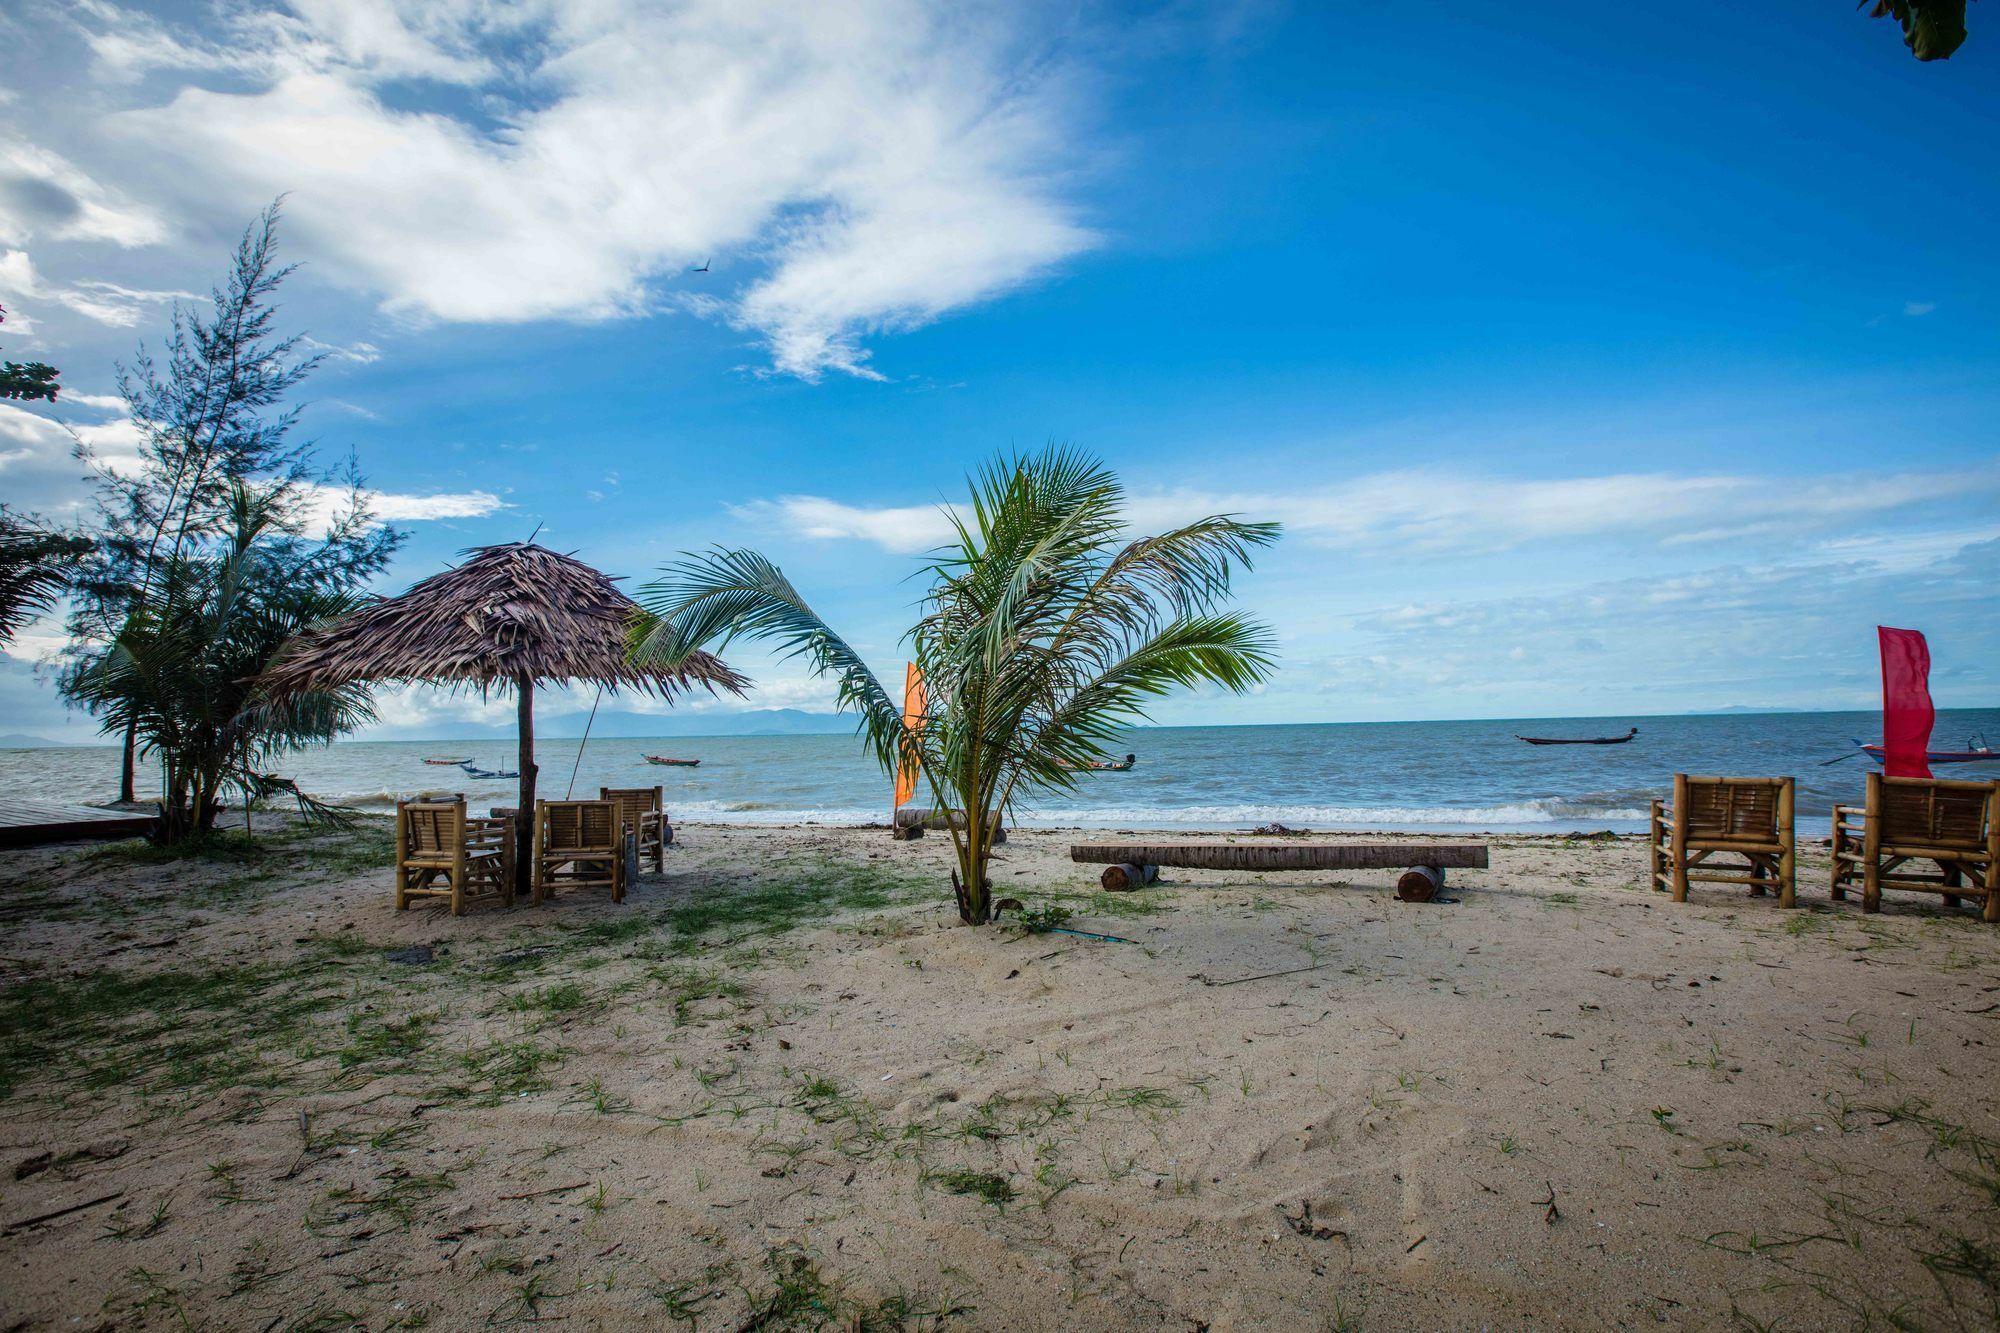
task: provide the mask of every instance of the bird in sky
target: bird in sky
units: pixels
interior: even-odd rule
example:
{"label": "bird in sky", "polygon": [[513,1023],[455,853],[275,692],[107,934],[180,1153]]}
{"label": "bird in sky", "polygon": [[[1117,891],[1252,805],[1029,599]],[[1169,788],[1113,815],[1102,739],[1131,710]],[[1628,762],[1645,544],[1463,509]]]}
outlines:
{"label": "bird in sky", "polygon": [[712,260],[705,260],[703,265],[697,268],[691,268],[687,271],[697,273],[705,273],[709,271]]}

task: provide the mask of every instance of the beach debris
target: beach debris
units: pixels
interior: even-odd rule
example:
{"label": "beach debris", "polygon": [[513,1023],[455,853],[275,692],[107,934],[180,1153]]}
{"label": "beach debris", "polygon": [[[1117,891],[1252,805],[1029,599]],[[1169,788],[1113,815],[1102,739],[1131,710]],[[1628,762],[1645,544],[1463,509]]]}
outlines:
{"label": "beach debris", "polygon": [[121,1190],[82,1202],[19,1220],[6,1225],[5,1230],[9,1234],[55,1220],[123,1198],[125,1192]]}
{"label": "beach debris", "polygon": [[1544,1215],[1545,1223],[1552,1225],[1560,1219],[1561,1215],[1556,1203],[1556,1193],[1551,1182],[1545,1180],[1545,1186],[1548,1192],[1546,1198],[1532,1201],[1537,1206],[1545,1207],[1546,1211]]}
{"label": "beach debris", "polygon": [[1103,933],[1083,931],[1061,926],[1050,928],[1048,933],[1060,933],[1085,938],[1108,942],[1117,942],[1138,944],[1138,941],[1123,937]]}
{"label": "beach debris", "polygon": [[385,955],[386,961],[397,964],[412,965],[428,964],[434,961],[434,953],[429,945],[417,945],[406,948],[388,951]]}
{"label": "beach debris", "polygon": [[1291,828],[1275,821],[1269,824],[1256,827],[1251,830],[1254,835],[1277,836],[1301,836],[1310,834],[1312,830],[1305,828]]}
{"label": "beach debris", "polygon": [[1301,1200],[1301,1213],[1297,1216],[1286,1213],[1282,1205],[1277,1206],[1281,1217],[1292,1231],[1304,1237],[1317,1240],[1350,1239],[1346,1230],[1326,1226],[1313,1219],[1310,1200]]}
{"label": "beach debris", "polygon": [[1253,981],[1319,970],[1332,964],[1327,962],[1299,967],[1225,980],[1214,980],[1201,973],[1193,974],[1191,978],[1200,981],[1207,986],[1216,987],[1242,984]]}

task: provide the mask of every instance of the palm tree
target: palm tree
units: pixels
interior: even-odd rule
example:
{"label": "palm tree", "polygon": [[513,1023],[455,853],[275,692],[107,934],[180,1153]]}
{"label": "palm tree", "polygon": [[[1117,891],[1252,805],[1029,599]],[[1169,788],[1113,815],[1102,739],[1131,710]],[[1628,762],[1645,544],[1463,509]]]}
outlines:
{"label": "palm tree", "polygon": [[76,672],[78,696],[98,715],[106,734],[132,729],[140,753],[160,756],[165,777],[158,840],[168,845],[212,829],[227,791],[246,801],[282,792],[291,794],[308,815],[332,813],[262,769],[277,755],[330,739],[372,718],[368,694],[359,686],[267,697],[257,679],[293,636],[316,623],[356,608],[360,599],[314,562],[319,549],[296,539],[282,526],[272,493],[235,482],[230,495],[225,538],[214,550],[170,558],[159,566],[150,596],[133,611],[108,649]]}
{"label": "palm tree", "polygon": [[1053,446],[1031,456],[1000,459],[972,479],[969,512],[951,514],[956,538],[932,557],[921,617],[904,638],[927,684],[928,711],[915,731],[861,657],[819,617],[776,565],[754,551],[718,549],[667,567],[638,597],[648,617],[636,630],[634,652],[642,661],[669,663],[737,637],[771,640],[836,682],[839,707],[859,714],[859,733],[887,773],[912,763],[942,807],[965,812],[950,825],[957,857],[953,886],[961,920],[976,926],[992,919],[989,858],[999,817],[1029,794],[1073,789],[1085,765],[1105,757],[1124,728],[1147,717],[1148,703],[1176,688],[1211,684],[1238,693],[1265,679],[1273,664],[1271,635],[1262,626],[1223,609],[1232,573],[1278,536],[1278,526],[1216,515],[1152,537],[1129,539],[1120,515],[1125,493],[1114,475],[1085,455]]}

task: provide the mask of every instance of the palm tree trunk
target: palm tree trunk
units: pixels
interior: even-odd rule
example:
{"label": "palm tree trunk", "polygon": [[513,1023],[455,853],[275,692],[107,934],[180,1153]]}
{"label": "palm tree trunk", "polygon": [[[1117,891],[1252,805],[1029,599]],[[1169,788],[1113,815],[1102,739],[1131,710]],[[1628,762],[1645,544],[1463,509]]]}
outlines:
{"label": "palm tree trunk", "polygon": [[953,883],[962,922],[968,925],[981,925],[991,921],[991,882],[987,872],[991,849],[984,812],[967,809],[966,814],[966,835],[962,845],[960,870],[954,873]]}
{"label": "palm tree trunk", "polygon": [[121,804],[133,804],[135,799],[136,731],[137,721],[128,721],[124,734],[119,795],[118,799]]}

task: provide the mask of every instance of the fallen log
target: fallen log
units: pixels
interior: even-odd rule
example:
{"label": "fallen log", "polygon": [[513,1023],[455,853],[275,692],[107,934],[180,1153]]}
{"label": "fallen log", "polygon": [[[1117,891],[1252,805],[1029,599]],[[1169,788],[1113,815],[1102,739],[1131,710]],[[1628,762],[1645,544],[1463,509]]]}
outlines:
{"label": "fallen log", "polygon": [[1396,889],[1397,897],[1404,902],[1422,903],[1432,901],[1443,888],[1445,874],[1444,869],[1430,866],[1416,866],[1405,870],[1398,880]]}
{"label": "fallen log", "polygon": [[1272,871],[1394,869],[1413,867],[1480,869],[1488,868],[1488,848],[1485,844],[1405,843],[1230,843],[1208,841],[1185,843],[1139,844],[1073,844],[1070,855],[1074,862],[1118,865],[1145,865],[1229,871]]}

